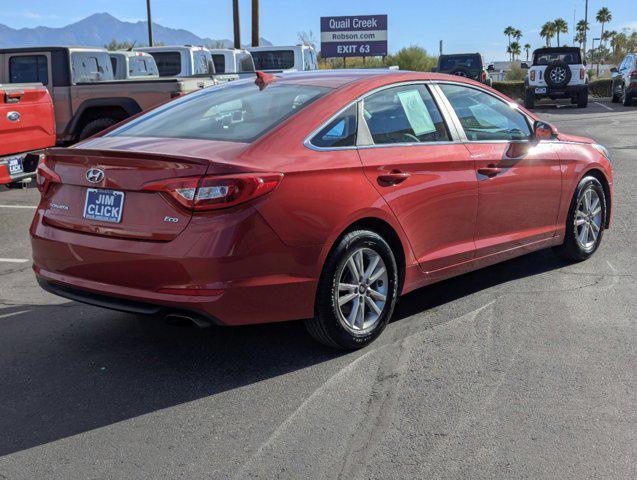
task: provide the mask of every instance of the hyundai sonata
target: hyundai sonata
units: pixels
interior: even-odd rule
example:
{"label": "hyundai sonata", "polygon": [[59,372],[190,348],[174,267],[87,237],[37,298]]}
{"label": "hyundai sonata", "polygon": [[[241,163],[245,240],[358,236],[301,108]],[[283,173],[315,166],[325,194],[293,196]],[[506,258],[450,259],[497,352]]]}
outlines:
{"label": "hyundai sonata", "polygon": [[42,288],[69,299],[128,312],[189,317],[197,322],[236,325],[304,319],[310,334],[325,344],[346,349],[366,346],[384,330],[400,295],[441,280],[549,246],[570,262],[585,260],[596,251],[610,223],[613,183],[608,151],[591,140],[563,134],[491,88],[468,79],[428,73],[344,70],[274,76],[258,73],[257,78],[233,82],[185,96],[146,113],[71,148],[50,150],[37,171],[41,199],[31,229],[35,273]]}

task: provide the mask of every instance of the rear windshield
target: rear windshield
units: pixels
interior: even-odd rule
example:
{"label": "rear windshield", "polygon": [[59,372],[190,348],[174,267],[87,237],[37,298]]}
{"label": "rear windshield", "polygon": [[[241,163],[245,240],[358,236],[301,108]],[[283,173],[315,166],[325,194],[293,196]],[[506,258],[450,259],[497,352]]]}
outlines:
{"label": "rear windshield", "polygon": [[445,69],[443,70],[452,69],[461,66],[472,69],[475,68],[482,68],[482,62],[480,56],[476,55],[459,55],[457,56],[441,56],[439,61],[440,63],[440,69]]}
{"label": "rear windshield", "polygon": [[237,81],[199,91],[169,103],[150,112],[107,134],[107,136],[122,136],[199,139],[250,143],[330,90],[324,87],[272,83],[262,90],[251,80]]}
{"label": "rear windshield", "polygon": [[159,73],[160,77],[173,76],[178,76],[181,72],[181,56],[179,52],[149,52],[154,57]]}
{"label": "rear windshield", "polygon": [[255,70],[281,70],[294,68],[294,50],[281,50],[279,51],[264,51],[252,52]]}
{"label": "rear windshield", "polygon": [[579,50],[574,50],[572,51],[538,52],[534,53],[533,61],[533,65],[547,65],[552,62],[556,61],[560,61],[564,62],[568,64],[581,64],[581,56]]}

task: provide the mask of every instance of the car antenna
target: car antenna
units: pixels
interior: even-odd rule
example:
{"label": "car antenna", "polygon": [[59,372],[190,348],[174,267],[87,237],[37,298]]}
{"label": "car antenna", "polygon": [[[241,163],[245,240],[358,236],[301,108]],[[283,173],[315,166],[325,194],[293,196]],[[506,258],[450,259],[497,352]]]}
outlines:
{"label": "car antenna", "polygon": [[135,40],[128,49],[127,51],[132,52],[135,46],[136,42],[136,40]]}

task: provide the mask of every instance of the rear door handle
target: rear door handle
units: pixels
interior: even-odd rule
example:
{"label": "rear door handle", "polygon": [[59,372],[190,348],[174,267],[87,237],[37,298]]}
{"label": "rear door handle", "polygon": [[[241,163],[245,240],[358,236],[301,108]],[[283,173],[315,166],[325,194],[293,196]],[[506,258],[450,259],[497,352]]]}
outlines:
{"label": "rear door handle", "polygon": [[390,185],[395,185],[400,183],[408,179],[412,174],[406,172],[402,172],[398,170],[394,170],[389,173],[383,174],[378,176],[378,181],[383,184]]}
{"label": "rear door handle", "polygon": [[502,172],[502,168],[496,167],[495,165],[491,165],[486,167],[478,168],[477,172],[485,176],[491,177],[497,175]]}

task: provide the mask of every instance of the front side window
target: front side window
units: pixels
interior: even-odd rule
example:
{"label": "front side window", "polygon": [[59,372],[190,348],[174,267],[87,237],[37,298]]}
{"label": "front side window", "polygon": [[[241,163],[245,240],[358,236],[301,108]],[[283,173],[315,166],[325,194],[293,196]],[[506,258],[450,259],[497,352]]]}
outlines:
{"label": "front side window", "polygon": [[383,90],[364,99],[364,116],[375,144],[416,143],[446,141],[450,139],[445,125],[437,106],[425,85],[407,85]]}
{"label": "front side window", "polygon": [[260,51],[252,52],[255,68],[257,70],[282,70],[294,68],[295,63],[294,60],[294,50],[276,50],[274,51]]}
{"label": "front side window", "polygon": [[225,73],[225,56],[222,54],[213,54],[212,57],[213,62],[215,67],[215,71],[217,74],[221,74]]}
{"label": "front side window", "polygon": [[311,144],[317,147],[325,148],[346,147],[356,146],[357,130],[358,125],[357,118],[357,106],[354,104],[337,116],[311,139]]}
{"label": "front side window", "polygon": [[37,83],[48,84],[48,72],[47,57],[43,55],[31,55],[27,56],[14,56],[10,58],[9,65],[10,83]]}
{"label": "front side window", "polygon": [[489,94],[478,89],[459,85],[447,84],[440,84],[440,87],[450,102],[462,126],[467,137],[470,141],[513,140],[531,139],[532,133],[531,128],[524,115],[511,105]]}
{"label": "front side window", "polygon": [[123,136],[196,139],[241,142],[249,143],[255,140],[329,91],[329,88],[286,83],[274,83],[261,90],[253,80],[229,82],[221,86],[208,88],[178,99],[145,114],[108,134],[108,136]]}
{"label": "front side window", "polygon": [[151,54],[154,58],[159,72],[160,77],[178,76],[181,72],[181,54],[178,52],[151,52]]}

